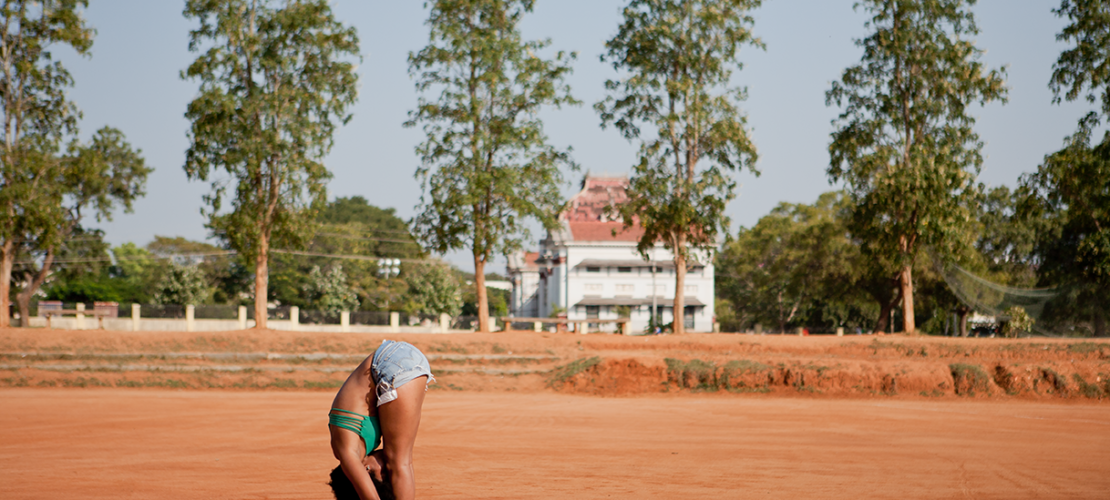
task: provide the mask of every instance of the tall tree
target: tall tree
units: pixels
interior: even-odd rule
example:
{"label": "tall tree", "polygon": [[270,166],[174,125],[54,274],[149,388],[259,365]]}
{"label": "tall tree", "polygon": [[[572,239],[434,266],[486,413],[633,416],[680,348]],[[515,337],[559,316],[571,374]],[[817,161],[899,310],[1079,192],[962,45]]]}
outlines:
{"label": "tall tree", "polygon": [[1057,36],[1057,40],[1070,46],[1057,58],[1049,84],[1055,103],[1080,99],[1099,106],[1079,120],[1077,131],[1065,139],[1063,149],[1046,156],[1036,172],[1023,176],[1021,192],[1025,197],[1020,211],[1037,229],[1035,252],[1039,261],[1038,273],[1043,284],[1068,285],[1072,303],[1066,308],[1069,316],[1090,318],[1090,331],[1099,337],[1110,333],[1107,323],[1110,292],[1110,133],[1104,132],[1100,140],[1095,129],[1110,117],[1110,19],[1110,0],[1062,0],[1059,8],[1052,11],[1069,22]]}
{"label": "tall tree", "polygon": [[[628,140],[640,140],[639,161],[633,168],[626,204],[619,208],[626,226],[641,225],[645,229],[637,248],[647,259],[647,252],[660,242],[673,253],[676,270],[676,291],[673,305],[675,334],[684,332],[684,281],[693,248],[712,255],[720,232],[730,224],[723,209],[734,196],[735,183],[728,173],[745,168],[758,176],[756,149],[746,129],[746,118],[738,106],[746,97],[746,89],[731,86],[732,71],[743,69],[738,57],[741,46],[765,47],[750,31],[755,22],[749,12],[760,5],[762,0],[632,0],[623,11],[623,21],[616,36],[606,42],[607,51],[600,59],[627,75],[604,84],[611,95],[595,105],[604,127],[614,125]],[[642,138],[643,127],[655,132],[650,138]]]}
{"label": "tall tree", "polygon": [[[27,273],[16,299],[22,318],[29,318],[30,301],[51,275],[55,256],[62,248],[76,249],[67,240],[74,235],[83,235],[82,222],[91,213],[97,221],[110,220],[117,203],[122,205],[125,211],[131,211],[134,200],[144,195],[146,179],[151,170],[145,163],[140,150],[133,149],[121,132],[110,127],[105,127],[96,132],[90,144],[82,144],[75,140],[70,143],[66,154],[39,154],[39,160],[48,164],[45,170],[55,172],[55,177],[43,180],[51,185],[45,189],[53,195],[42,200],[49,200],[55,213],[51,218],[29,222],[25,246],[28,254],[42,261],[38,268]],[[22,326],[29,326],[29,322],[24,321]],[[28,266],[36,265],[29,261]],[[106,248],[99,251],[102,255]]]}
{"label": "tall tree", "polygon": [[1003,80],[1005,69],[987,70],[979,60],[982,51],[969,39],[979,32],[971,9],[976,0],[863,0],[858,2],[872,17],[865,25],[873,33],[855,43],[864,50],[860,64],[847,69],[826,94],[826,104],[845,108],[833,124],[828,175],[833,182],[844,181],[855,204],[851,227],[854,236],[863,241],[863,252],[891,262],[890,276],[898,280],[902,302],[904,332],[915,333],[913,265],[922,246],[932,246],[943,256],[957,255],[956,247],[969,244],[965,227],[970,219],[979,191],[975,178],[982,162],[982,143],[973,128],[975,120],[967,111],[969,105],[1007,99]]}
{"label": "tall tree", "polygon": [[564,182],[560,167],[576,168],[567,151],[549,145],[538,113],[546,106],[577,105],[564,81],[576,56],[559,51],[551,60],[537,55],[551,45],[551,40],[523,41],[518,24],[533,9],[534,0],[438,0],[430,2],[430,42],[424,49],[409,55],[409,72],[417,79],[416,88],[423,93],[438,92],[433,98],[421,97],[405,126],[422,126],[427,139],[416,148],[422,163],[415,173],[424,188],[417,215],[412,222],[417,237],[430,249],[440,253],[468,246],[473,256],[480,331],[488,331],[488,299],[485,284],[485,268],[491,258],[517,250],[530,234],[523,220],[530,218],[553,230],[562,202],[560,187]]}
{"label": "tall tree", "polygon": [[[201,53],[183,73],[181,78],[200,81],[200,95],[191,102],[185,115],[191,122],[190,143],[184,168],[190,179],[208,181],[214,170],[224,170],[229,176],[212,181],[212,193],[206,196],[208,227],[255,269],[254,306],[257,328],[266,328],[270,248],[303,246],[311,237],[316,210],[325,202],[326,182],[331,175],[321,161],[332,148],[334,129],[351,118],[347,111],[357,98],[355,61],[360,60],[356,30],[337,22],[326,0],[186,0],[184,15],[200,24],[190,35],[189,50]],[[229,188],[233,190],[230,210],[223,210]]]}
{"label": "tall tree", "polygon": [[18,246],[30,237],[57,241],[57,237],[41,228],[61,218],[61,210],[57,200],[58,194],[51,184],[57,177],[59,164],[44,157],[40,149],[54,150],[65,135],[76,131],[77,109],[67,98],[65,90],[73,84],[71,74],[52,57],[51,48],[67,45],[80,55],[88,55],[95,33],[84,22],[78,11],[88,5],[85,0],[25,1],[5,0],[0,5],[0,114],[3,120],[3,142],[0,146],[0,328],[10,326],[11,277]]}

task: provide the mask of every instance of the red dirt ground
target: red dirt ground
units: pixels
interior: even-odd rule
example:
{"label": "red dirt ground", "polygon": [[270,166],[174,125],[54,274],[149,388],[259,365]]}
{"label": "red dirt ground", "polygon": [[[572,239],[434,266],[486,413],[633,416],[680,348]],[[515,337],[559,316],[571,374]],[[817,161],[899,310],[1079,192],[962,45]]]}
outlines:
{"label": "red dirt ground", "polygon": [[[542,392],[529,394],[435,391],[427,399],[415,456],[420,499],[475,498],[791,498],[1105,498],[1110,488],[1110,407],[1100,404],[1044,401],[851,399],[685,394],[603,398]],[[328,445],[325,415],[332,395],[327,392],[0,388],[0,497],[11,500],[33,498],[330,499],[326,478],[334,463]]]}
{"label": "red dirt ground", "polygon": [[333,393],[348,371],[386,337],[409,341],[428,354],[439,382],[428,395],[416,455],[420,498],[1000,498],[1108,498],[1110,480],[1110,341],[1069,339],[962,339],[890,336],[809,337],[736,335],[697,335],[636,337],[519,332],[488,334],[334,334],[310,332],[120,332],[0,329],[0,499],[49,498],[330,498],[326,475],[335,464],[329,450],[325,415]]}

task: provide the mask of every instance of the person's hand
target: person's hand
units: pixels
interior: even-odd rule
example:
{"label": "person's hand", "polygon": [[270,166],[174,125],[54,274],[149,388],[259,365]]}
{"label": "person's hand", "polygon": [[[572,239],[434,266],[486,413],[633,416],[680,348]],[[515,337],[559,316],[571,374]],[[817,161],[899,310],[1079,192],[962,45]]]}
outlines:
{"label": "person's hand", "polygon": [[385,459],[383,450],[378,450],[366,456],[361,460],[368,473],[375,481],[382,482],[383,478],[382,474],[385,467]]}

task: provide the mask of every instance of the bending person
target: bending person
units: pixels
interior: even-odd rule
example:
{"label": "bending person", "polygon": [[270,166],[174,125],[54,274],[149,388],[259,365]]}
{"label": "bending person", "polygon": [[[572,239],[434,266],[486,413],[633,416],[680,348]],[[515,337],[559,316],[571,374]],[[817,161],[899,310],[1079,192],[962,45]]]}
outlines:
{"label": "bending person", "polygon": [[[434,381],[426,356],[409,343],[385,340],[372,356],[365,359],[351,374],[337,393],[329,413],[329,426],[333,453],[340,462],[340,467],[363,500],[380,500],[369,474],[380,474],[383,467],[388,474],[397,500],[408,500],[415,497],[415,483],[412,454],[427,386]],[[384,456],[384,466],[371,455],[380,439],[383,445],[380,456]]]}

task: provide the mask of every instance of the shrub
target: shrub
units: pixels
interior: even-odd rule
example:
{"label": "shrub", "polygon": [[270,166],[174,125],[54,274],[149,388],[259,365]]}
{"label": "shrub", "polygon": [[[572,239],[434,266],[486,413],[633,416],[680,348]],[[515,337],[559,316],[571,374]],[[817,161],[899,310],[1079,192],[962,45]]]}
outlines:
{"label": "shrub", "polygon": [[974,396],[976,391],[987,392],[989,388],[989,377],[980,366],[970,364],[957,363],[949,365],[954,382],[956,395]]}
{"label": "shrub", "polygon": [[551,387],[564,383],[574,376],[600,363],[602,358],[595,356],[593,357],[580,359],[563,366],[558,367],[551,371],[551,376],[548,378],[547,385]]}

